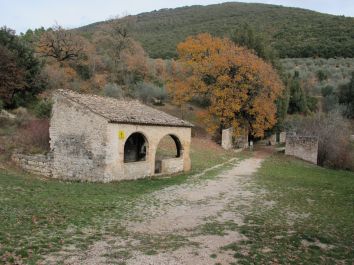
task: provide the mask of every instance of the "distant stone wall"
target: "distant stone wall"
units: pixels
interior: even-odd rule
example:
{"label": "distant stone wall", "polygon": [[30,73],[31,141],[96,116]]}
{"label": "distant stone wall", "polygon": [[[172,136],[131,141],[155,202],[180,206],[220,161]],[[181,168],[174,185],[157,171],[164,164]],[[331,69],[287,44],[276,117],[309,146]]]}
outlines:
{"label": "distant stone wall", "polygon": [[230,128],[222,130],[222,138],[221,145],[225,150],[229,150],[235,148],[247,148],[248,146],[248,138],[247,134],[243,135],[239,135],[235,136],[233,132],[233,128]]}
{"label": "distant stone wall", "polygon": [[51,177],[52,175],[52,170],[53,160],[51,155],[25,155],[16,153],[12,155],[12,161],[13,161],[20,167],[26,171],[33,174],[46,176],[47,177]]}
{"label": "distant stone wall", "polygon": [[302,136],[287,136],[286,141],[285,154],[288,155],[294,156],[317,165],[318,155],[318,138],[316,137]]}
{"label": "distant stone wall", "polygon": [[279,143],[286,143],[286,132],[281,132],[279,138]]}
{"label": "distant stone wall", "polygon": [[281,132],[279,133],[280,132],[276,133],[267,138],[266,137],[267,144],[274,145],[278,144],[282,144],[286,142],[286,132]]}

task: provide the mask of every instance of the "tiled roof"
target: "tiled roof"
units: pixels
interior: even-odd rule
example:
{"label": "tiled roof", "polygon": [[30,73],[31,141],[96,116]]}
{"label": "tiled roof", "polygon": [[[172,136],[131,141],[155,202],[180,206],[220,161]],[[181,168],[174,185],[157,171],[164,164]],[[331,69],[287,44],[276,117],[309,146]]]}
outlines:
{"label": "tiled roof", "polygon": [[173,116],[166,113],[143,104],[137,100],[123,99],[116,99],[108,97],[104,97],[95,95],[81,94],[68,90],[63,90],[59,89],[58,93],[84,106],[88,109],[97,114],[106,118],[109,122],[116,123],[147,124],[148,125],[172,126],[185,127],[193,127],[193,124]]}

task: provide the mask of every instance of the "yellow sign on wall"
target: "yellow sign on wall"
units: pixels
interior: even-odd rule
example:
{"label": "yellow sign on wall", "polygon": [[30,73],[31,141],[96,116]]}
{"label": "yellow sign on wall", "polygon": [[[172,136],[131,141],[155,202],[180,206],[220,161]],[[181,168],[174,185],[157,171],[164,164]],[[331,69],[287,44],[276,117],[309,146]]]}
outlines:
{"label": "yellow sign on wall", "polygon": [[119,139],[124,140],[125,138],[125,132],[123,131],[119,131],[118,134]]}

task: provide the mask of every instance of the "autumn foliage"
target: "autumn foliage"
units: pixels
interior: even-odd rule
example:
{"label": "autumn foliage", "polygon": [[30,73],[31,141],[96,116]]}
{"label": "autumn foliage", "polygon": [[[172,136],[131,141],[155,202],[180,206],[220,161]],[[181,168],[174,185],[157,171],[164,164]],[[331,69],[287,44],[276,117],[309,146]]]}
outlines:
{"label": "autumn foliage", "polygon": [[276,99],[282,94],[283,84],[272,66],[258,57],[251,51],[236,45],[228,39],[217,38],[207,34],[200,34],[194,37],[190,37],[185,41],[179,44],[177,48],[179,56],[178,60],[174,65],[168,88],[175,103],[180,105],[196,97],[203,97],[209,101],[207,109],[201,114],[201,118],[206,122],[209,131],[215,131],[232,126],[236,132],[247,131],[252,135],[258,137],[264,135],[264,131],[273,127],[276,122]]}

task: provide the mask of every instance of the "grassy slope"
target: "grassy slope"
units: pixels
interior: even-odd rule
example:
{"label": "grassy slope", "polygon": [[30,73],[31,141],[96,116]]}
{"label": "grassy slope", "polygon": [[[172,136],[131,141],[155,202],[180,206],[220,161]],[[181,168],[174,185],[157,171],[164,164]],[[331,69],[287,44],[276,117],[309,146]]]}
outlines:
{"label": "grassy slope", "polygon": [[[257,186],[268,191],[265,195],[261,195],[255,204],[252,213],[248,216],[246,224],[240,230],[251,240],[238,245],[234,244],[226,247],[235,251],[235,257],[239,259],[240,264],[249,264],[253,262],[257,264],[350,264],[354,261],[353,249],[354,221],[353,203],[354,199],[354,173],[352,172],[330,170],[311,165],[304,162],[280,155],[275,155],[264,163],[256,179]],[[269,207],[265,206],[263,202],[271,202],[275,205]]]}
{"label": "grassy slope", "polygon": [[[137,15],[135,25],[131,30],[134,37],[141,42],[151,57],[169,58],[176,55],[176,45],[190,35],[194,35],[201,32],[209,32],[214,35],[223,36],[227,35],[236,28],[246,23],[250,25],[270,38],[274,47],[278,50],[282,57],[307,57],[311,56],[330,57],[338,56],[353,57],[354,44],[353,40],[354,30],[354,18],[348,18],[323,14],[308,10],[271,5],[238,3],[226,3],[217,5],[201,6],[193,6],[174,9],[165,9]],[[88,37],[93,31],[98,30],[106,22],[99,22],[78,29]]]}
{"label": "grassy slope", "polygon": [[[193,168],[191,173],[165,179],[131,181],[109,184],[98,184],[61,182],[56,180],[40,179],[18,172],[6,172],[0,169],[0,262],[6,260],[13,262],[13,257],[17,257],[32,265],[41,255],[58,250],[63,246],[73,244],[79,247],[85,248],[92,242],[97,240],[103,236],[112,234],[124,236],[124,231],[121,231],[120,220],[129,216],[133,205],[139,201],[143,196],[156,190],[172,185],[183,183],[189,175],[233,157],[235,153],[228,153],[208,140],[193,138],[191,153]],[[216,170],[207,174],[216,174]]]}

